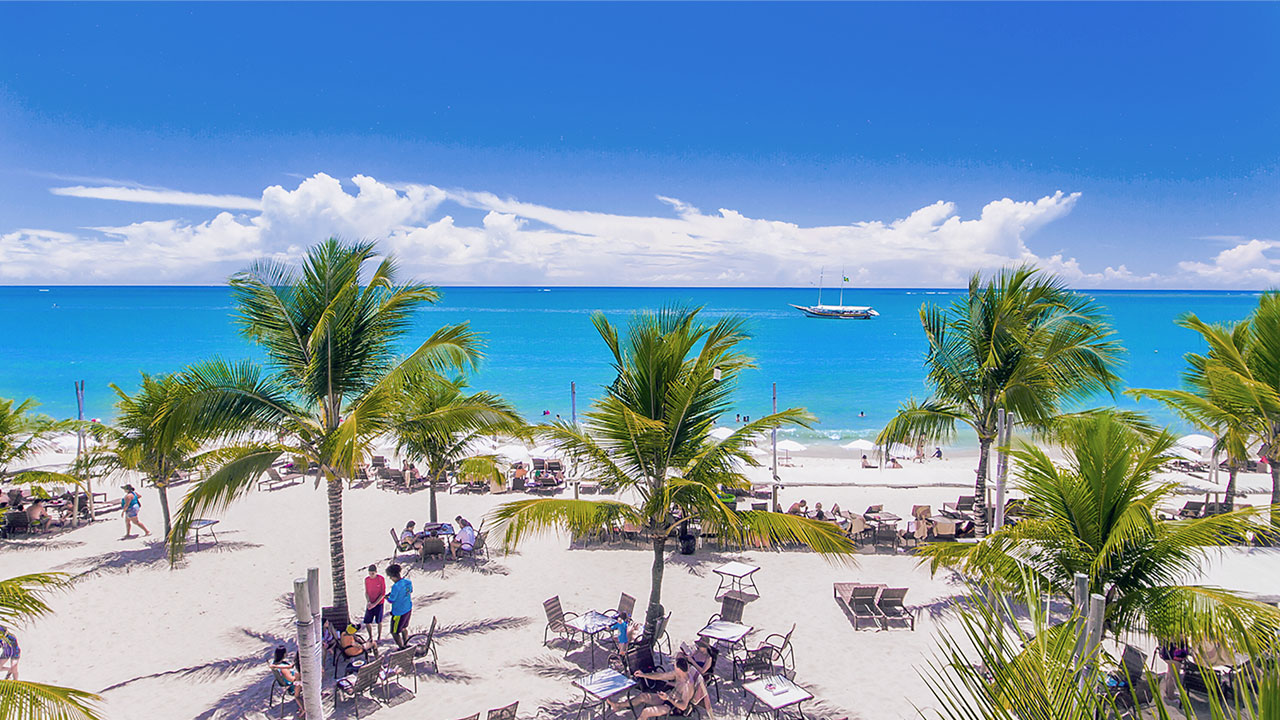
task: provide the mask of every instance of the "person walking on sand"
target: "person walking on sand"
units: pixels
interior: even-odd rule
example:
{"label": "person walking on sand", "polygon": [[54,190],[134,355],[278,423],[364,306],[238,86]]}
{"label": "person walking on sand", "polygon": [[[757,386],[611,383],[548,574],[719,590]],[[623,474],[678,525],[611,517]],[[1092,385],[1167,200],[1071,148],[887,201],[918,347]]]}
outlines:
{"label": "person walking on sand", "polygon": [[126,494],[121,500],[122,514],[126,523],[126,531],[123,539],[128,539],[134,537],[131,533],[131,526],[135,525],[142,530],[145,536],[149,536],[150,532],[138,517],[141,505],[139,494],[131,484],[125,484],[122,488]]}
{"label": "person walking on sand", "polygon": [[377,631],[377,641],[381,641],[381,633],[384,610],[384,603],[387,596],[385,578],[377,572],[376,565],[372,564],[368,567],[368,574],[365,579],[365,585],[367,604],[363,619],[364,626],[376,625]]}
{"label": "person walking on sand", "polygon": [[392,564],[387,567],[387,577],[394,583],[386,598],[391,605],[390,626],[391,636],[401,650],[407,646],[408,632],[412,608],[412,585],[411,581],[401,576],[401,566],[397,564]]}

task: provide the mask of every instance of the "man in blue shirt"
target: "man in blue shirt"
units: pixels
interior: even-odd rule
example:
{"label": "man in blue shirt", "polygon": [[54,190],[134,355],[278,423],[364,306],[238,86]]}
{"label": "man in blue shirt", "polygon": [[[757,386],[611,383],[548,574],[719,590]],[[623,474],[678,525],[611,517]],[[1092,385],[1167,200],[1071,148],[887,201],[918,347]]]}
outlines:
{"label": "man in blue shirt", "polygon": [[407,646],[408,630],[412,608],[412,584],[410,580],[401,577],[401,566],[397,564],[392,564],[387,567],[386,576],[393,581],[393,585],[387,596],[387,601],[391,604],[390,619],[390,629],[391,635],[399,647],[403,649]]}

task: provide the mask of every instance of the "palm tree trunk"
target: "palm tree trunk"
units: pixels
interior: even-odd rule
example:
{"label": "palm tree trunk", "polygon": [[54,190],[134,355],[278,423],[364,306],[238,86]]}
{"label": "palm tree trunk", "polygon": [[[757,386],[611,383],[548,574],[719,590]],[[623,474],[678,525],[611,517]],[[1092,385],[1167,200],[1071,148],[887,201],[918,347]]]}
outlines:
{"label": "palm tree trunk", "polygon": [[436,492],[436,484],[446,473],[445,467],[442,464],[437,471],[431,473],[429,477],[429,521],[432,523],[438,523],[438,510]]}
{"label": "palm tree trunk", "polygon": [[167,482],[160,482],[155,485],[158,492],[160,508],[161,508],[163,521],[163,537],[168,539],[171,532],[171,517],[169,504],[167,498]]}
{"label": "palm tree trunk", "polygon": [[1227,511],[1234,510],[1234,497],[1237,479],[1237,475],[1239,470],[1238,465],[1234,462],[1230,462],[1228,472],[1228,481],[1224,495],[1224,504]]}
{"label": "palm tree trunk", "polygon": [[651,571],[651,591],[646,612],[645,627],[645,633],[647,637],[656,640],[654,636],[658,625],[664,613],[661,603],[661,590],[665,564],[665,546],[668,536],[656,529],[653,532],[652,544],[654,555]]}
{"label": "palm tree trunk", "polygon": [[979,461],[976,473],[973,513],[975,519],[974,534],[976,538],[984,538],[987,533],[986,484],[988,474],[989,460],[989,450],[994,438],[984,436],[979,433],[980,447]]}
{"label": "palm tree trunk", "polygon": [[327,493],[329,517],[329,531],[333,600],[333,606],[338,617],[348,617],[348,602],[346,588],[345,562],[342,509],[342,479],[330,476],[327,480]]}

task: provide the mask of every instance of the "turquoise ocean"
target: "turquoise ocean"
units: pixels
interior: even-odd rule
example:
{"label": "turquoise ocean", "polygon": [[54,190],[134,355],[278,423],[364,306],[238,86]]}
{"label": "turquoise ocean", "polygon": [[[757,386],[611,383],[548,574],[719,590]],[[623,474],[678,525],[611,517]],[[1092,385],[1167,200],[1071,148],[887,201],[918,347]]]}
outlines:
{"label": "turquoise ocean", "polygon": [[[904,398],[926,394],[922,361],[925,345],[917,313],[922,303],[948,304],[959,295],[959,290],[846,289],[845,303],[873,305],[882,315],[869,321],[807,319],[787,303],[808,304],[816,300],[814,289],[445,287],[441,303],[420,311],[408,340],[421,340],[440,325],[467,321],[486,338],[486,356],[471,385],[506,395],[530,421],[542,418],[544,411],[570,417],[570,382],[577,383],[577,411],[582,412],[612,377],[607,352],[590,322],[590,313],[599,309],[620,323],[634,312],[674,303],[702,307],[708,319],[734,314],[744,317],[753,336],[745,348],[759,366],[741,376],[734,413],[759,417],[770,409],[772,383],[776,383],[779,407],[804,406],[820,419],[814,431],[798,430],[792,436],[803,442],[832,443],[873,436]],[[165,373],[214,355],[230,358],[260,357],[260,352],[237,335],[229,289],[223,287],[0,287],[0,398],[38,398],[43,412],[56,417],[75,416],[74,380],[86,380],[86,418],[110,419],[114,396],[107,383],[136,388],[140,372]],[[1178,387],[1185,352],[1202,350],[1194,333],[1174,325],[1176,317],[1190,311],[1209,321],[1241,320],[1257,304],[1257,292],[1149,291],[1091,291],[1107,310],[1128,354],[1121,375],[1130,387]],[[1181,431],[1185,426],[1154,403],[1102,397],[1089,405],[1115,404],[1138,408]],[[835,291],[828,290],[827,303],[836,300]]]}

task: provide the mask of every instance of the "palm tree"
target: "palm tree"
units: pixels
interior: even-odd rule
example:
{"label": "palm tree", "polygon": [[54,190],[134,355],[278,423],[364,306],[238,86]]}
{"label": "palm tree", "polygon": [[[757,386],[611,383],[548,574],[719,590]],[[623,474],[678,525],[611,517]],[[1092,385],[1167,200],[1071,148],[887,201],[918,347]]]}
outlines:
{"label": "palm tree", "polygon": [[[1109,668],[1120,666],[1122,660],[1109,658],[1098,648],[1077,645],[1084,618],[1075,614],[1065,623],[1052,616],[1042,594],[1044,589],[1034,577],[1028,577],[1022,592],[1008,595],[975,587],[953,612],[958,622],[941,630],[937,654],[921,673],[936,701],[930,709],[920,709],[920,717],[932,720],[1092,720],[1115,717],[1170,718],[1169,702],[1157,688],[1155,677],[1131,678],[1146,688],[1122,687],[1109,692],[1104,690]],[[1209,713],[1200,716],[1221,720],[1236,718],[1275,718],[1280,710],[1280,669],[1262,646],[1248,651],[1250,661],[1237,666],[1229,697],[1222,689],[1212,667],[1201,667]],[[1146,689],[1154,706],[1135,713],[1125,713],[1126,706],[1137,707]],[[1189,709],[1193,703],[1179,683],[1180,707]]]}
{"label": "palm tree", "polygon": [[[0,679],[0,718],[19,720],[95,720],[102,717],[96,705],[102,700],[97,695],[76,689],[13,679]],[[45,597],[51,592],[64,589],[70,584],[66,575],[59,573],[23,575],[0,580],[0,625],[11,627],[16,623],[38,618],[52,613]]]}
{"label": "palm tree", "polygon": [[231,278],[242,333],[264,349],[271,373],[252,362],[233,363],[218,359],[191,367],[180,376],[184,394],[165,417],[164,432],[219,437],[232,444],[210,454],[212,470],[185,496],[168,539],[173,558],[183,553],[186,533],[194,519],[221,510],[251,489],[256,479],[285,454],[315,465],[317,487],[322,484],[327,492],[333,601],[338,612],[347,613],[342,515],[343,483],[372,451],[374,439],[389,430],[406,378],[446,370],[457,371],[474,365],[480,356],[478,337],[463,324],[440,328],[405,358],[397,360],[396,342],[407,333],[415,309],[438,298],[436,289],[416,283],[397,284],[395,259],[384,257],[362,287],[361,271],[376,255],[373,243],[346,243],[332,238],[309,249],[300,272],[278,263],[261,262]]}
{"label": "palm tree", "polygon": [[[1205,356],[1189,356],[1193,373],[1202,377],[1198,380],[1204,389],[1194,388],[1212,402],[1187,407],[1216,427],[1230,428],[1238,437],[1261,443],[1261,452],[1268,460],[1272,484],[1270,501],[1272,506],[1280,505],[1280,425],[1280,294],[1274,291],[1262,294],[1257,308],[1242,322],[1232,325],[1209,324],[1190,314],[1179,323],[1198,332],[1209,347]],[[1280,533],[1280,513],[1272,513],[1271,523]],[[1165,397],[1153,391],[1140,391],[1154,397]],[[1193,362],[1202,363],[1204,369],[1198,369]]]}
{"label": "palm tree", "polygon": [[948,310],[926,303],[919,312],[928,344],[925,363],[933,394],[924,401],[908,400],[880,433],[876,442],[885,446],[895,443],[944,442],[953,437],[958,423],[968,424],[977,435],[980,450],[976,473],[975,496],[976,533],[983,536],[986,530],[986,485],[989,469],[989,450],[996,437],[998,409],[1014,411],[1021,421],[1032,426],[1045,426],[1057,413],[1063,402],[1113,390],[1118,380],[1114,372],[1121,350],[1099,306],[1091,299],[1070,291],[1056,278],[1027,265],[1001,271],[984,284],[978,272],[971,277],[966,297],[956,300]]}
{"label": "palm tree", "polygon": [[1154,480],[1174,441],[1167,431],[1148,437],[1109,413],[1099,412],[1058,427],[1058,438],[1067,456],[1061,468],[1041,449],[1023,443],[1012,453],[1018,464],[1016,486],[1026,495],[1021,523],[999,529],[977,544],[931,544],[918,552],[935,570],[954,566],[987,586],[1018,593],[1027,572],[1052,591],[1071,596],[1075,572],[1088,575],[1091,593],[1102,594],[1107,600],[1106,624],[1114,632],[1146,630],[1161,638],[1243,637],[1273,637],[1280,626],[1280,611],[1223,589],[1185,583],[1218,547],[1239,543],[1252,533],[1269,534],[1269,526],[1257,520],[1265,509],[1243,509],[1203,518],[1162,521],[1156,518],[1156,507],[1173,500],[1176,486]]}
{"label": "palm tree", "polygon": [[190,433],[191,428],[176,428],[187,432],[164,432],[166,424],[165,415],[182,396],[183,389],[179,377],[172,375],[151,376],[143,373],[140,388],[131,396],[114,384],[109,385],[117,394],[116,408],[118,415],[113,426],[97,425],[94,432],[102,444],[86,457],[84,470],[95,473],[125,470],[142,473],[146,479],[157,491],[162,512],[165,538],[170,535],[171,515],[166,490],[178,471],[195,466],[201,440]]}
{"label": "palm tree", "polygon": [[486,435],[505,434],[520,434],[524,423],[510,404],[495,394],[487,392],[466,393],[467,385],[463,378],[449,380],[434,373],[409,381],[392,420],[392,430],[398,439],[398,447],[401,454],[412,461],[424,463],[430,483],[430,522],[438,522],[436,483],[445,478],[448,471],[469,460],[468,466],[474,474],[493,469],[494,458],[475,452],[474,443]]}
{"label": "palm tree", "polygon": [[653,555],[646,625],[651,634],[662,615],[661,590],[668,536],[692,522],[726,537],[748,542],[797,541],[830,556],[847,556],[854,547],[834,524],[769,512],[737,512],[717,496],[721,489],[749,486],[740,465],[758,465],[745,449],[765,432],[787,425],[807,426],[811,417],[801,409],[793,408],[752,421],[717,443],[707,435],[720,415],[727,410],[737,374],[752,364],[737,348],[747,337],[741,320],[730,316],[709,325],[698,320],[698,310],[667,309],[635,315],[624,336],[599,312],[592,321],[612,355],[616,378],[585,415],[582,427],[562,421],[538,428],[575,461],[580,472],[609,488],[635,494],[636,503],[545,498],[521,500],[501,505],[493,514],[503,531],[503,545],[511,549],[532,533],[561,527],[583,537],[627,521],[640,527],[652,546]]}
{"label": "palm tree", "polygon": [[1209,355],[1190,353],[1185,356],[1189,368],[1184,373],[1185,390],[1131,389],[1126,393],[1138,398],[1148,397],[1158,400],[1174,410],[1191,423],[1215,435],[1214,458],[1220,453],[1227,457],[1228,481],[1225,493],[1225,504],[1228,510],[1233,508],[1238,473],[1248,460],[1250,447],[1261,430],[1265,436],[1266,416],[1260,417],[1253,406],[1238,403],[1214,379],[1219,364],[1215,358],[1224,355],[1241,358],[1249,353],[1250,328],[1247,322],[1226,325],[1206,324],[1191,313],[1178,320],[1180,326],[1197,331],[1210,347]]}
{"label": "palm tree", "polygon": [[0,398],[0,479],[11,481],[43,481],[49,478],[77,482],[74,478],[54,473],[12,470],[10,466],[30,459],[51,447],[49,436],[75,427],[70,421],[56,421],[49,417],[33,411],[40,404],[33,398],[28,398],[15,406],[15,400]]}

